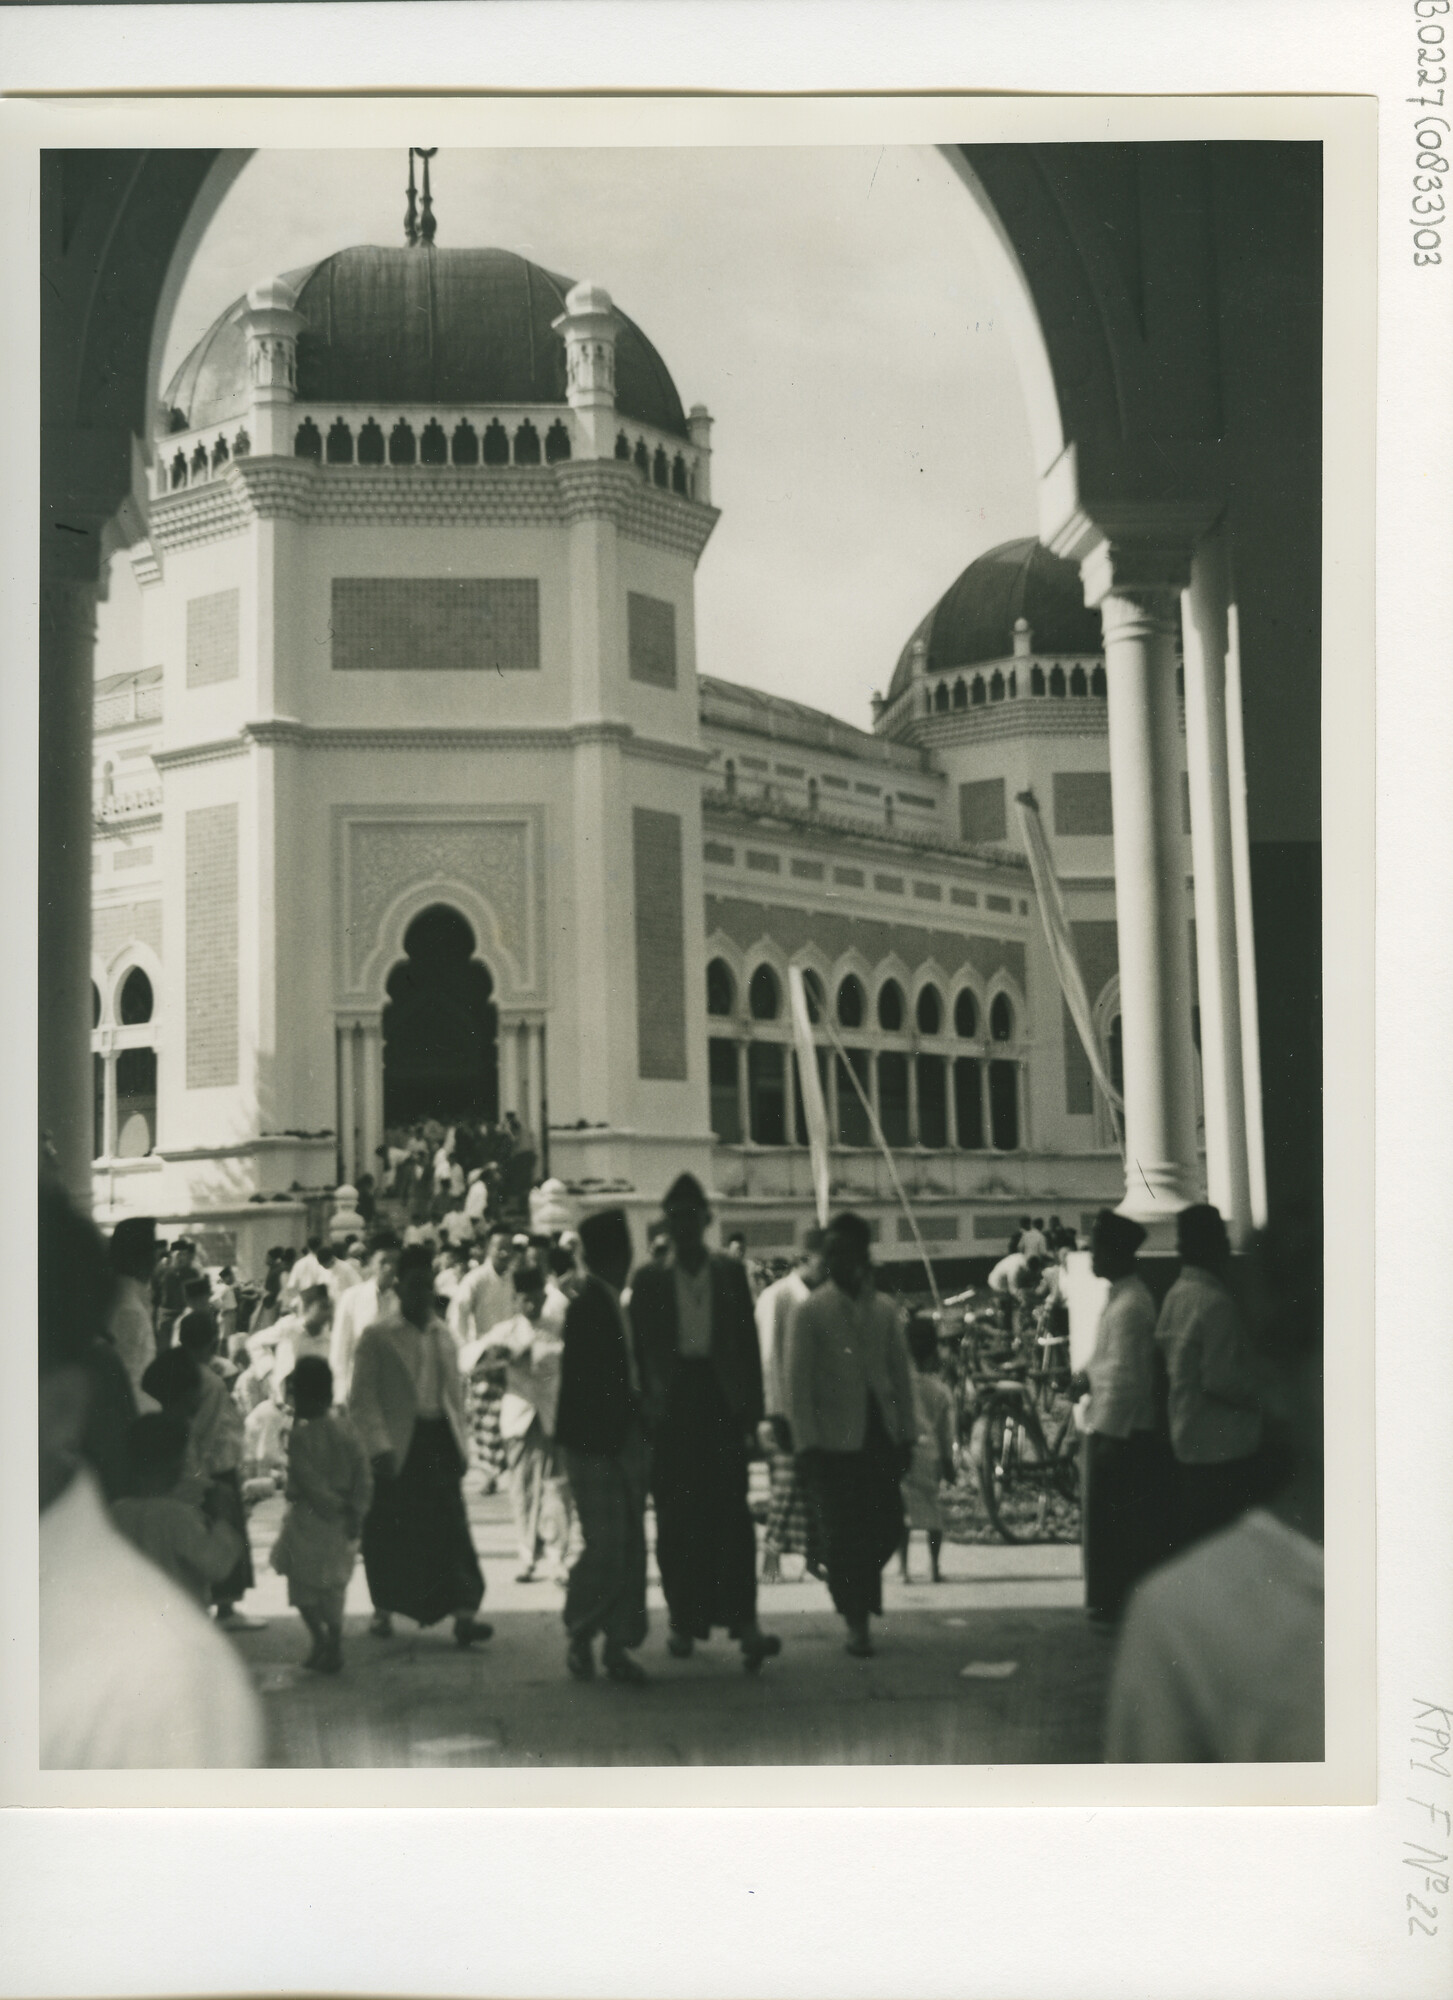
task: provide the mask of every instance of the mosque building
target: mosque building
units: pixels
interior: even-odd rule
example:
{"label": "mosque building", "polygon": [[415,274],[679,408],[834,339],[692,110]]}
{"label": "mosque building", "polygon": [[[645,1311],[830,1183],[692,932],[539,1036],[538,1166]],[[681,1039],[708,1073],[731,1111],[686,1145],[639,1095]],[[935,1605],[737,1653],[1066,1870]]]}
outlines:
{"label": "mosque building", "polygon": [[[102,621],[95,693],[93,936],[96,1215],[183,1218],[222,1257],[301,1233],[307,1198],[372,1168],[386,1128],[427,1116],[519,1114],[577,1200],[613,1198],[642,1218],[683,1168],[714,1191],[720,1223],[762,1254],[786,1253],[812,1218],[812,1187],[786,992],[789,966],[805,968],[833,1137],[834,1196],[870,1218],[885,1262],[911,1255],[910,1237],[853,1078],[872,1104],[930,1249],[947,1260],[993,1254],[1028,1205],[1076,1224],[1126,1188],[1115,1133],[1060,995],[1022,849],[1014,798],[1034,791],[1059,873],[1107,1067],[1118,1083],[1119,1025],[1110,779],[1102,637],[1073,565],[1028,539],[972,561],[910,635],[867,727],[704,673],[698,665],[693,578],[713,531],[711,418],[683,405],[661,357],[601,286],[562,278],[503,250],[351,248],[257,286],[220,316],[175,373],[156,421],[146,537],[113,562],[112,593],[137,592],[134,618]],[[1193,956],[1189,815],[1182,775],[1186,940]]]}

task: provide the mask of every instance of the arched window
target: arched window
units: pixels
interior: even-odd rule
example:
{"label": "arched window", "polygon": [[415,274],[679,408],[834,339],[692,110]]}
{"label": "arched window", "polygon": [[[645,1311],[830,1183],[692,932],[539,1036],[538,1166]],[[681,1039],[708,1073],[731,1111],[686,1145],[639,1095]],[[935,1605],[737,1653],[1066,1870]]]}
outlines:
{"label": "arched window", "polygon": [[389,438],[389,462],[394,465],[413,465],[416,461],[416,439],[412,428],[402,416],[395,424]]}
{"label": "arched window", "polygon": [[192,454],[191,463],[191,471],[194,476],[204,476],[208,470],[208,456],[205,446],[199,443]]}
{"label": "arched window", "polygon": [[947,682],[939,681],[934,692],[934,707],[937,712],[941,713],[948,712],[950,705],[950,694]]}
{"label": "arched window", "polygon": [[294,444],[294,456],[318,462],[322,461],[322,438],[315,423],[311,417],[306,417],[296,430]]}
{"label": "arched window", "polygon": [[476,466],[479,461],[479,440],[473,426],[464,418],[456,426],[451,442],[451,452],[453,463],[457,466]]}
{"label": "arched window", "polygon": [[805,968],[803,975],[803,982],[809,1020],[814,1026],[823,1019],[825,1009],[825,990],[818,974],[812,968]]}
{"label": "arched window", "polygon": [[614,455],[617,460],[629,462],[631,457],[631,448],[629,440],[624,432],[619,432],[615,444]]}
{"label": "arched window", "polygon": [[650,455],[643,439],[638,439],[633,455],[633,462],[640,473],[644,476],[649,476],[650,464]]}
{"label": "arched window", "polygon": [[975,675],[971,688],[971,706],[983,705],[986,701],[987,693],[984,677],[980,675]]}
{"label": "arched window", "polygon": [[420,445],[420,462],[427,465],[445,465],[448,461],[448,441],[442,427],[436,418],[431,417],[421,436]]}
{"label": "arched window", "polygon": [[1071,697],[1084,698],[1088,693],[1088,685],[1086,676],[1083,666],[1076,664],[1071,673],[1069,683]]}
{"label": "arched window", "polygon": [[228,462],[230,455],[227,442],[224,436],[219,435],[215,441],[212,453],[212,464],[214,471],[219,470],[221,466]]}
{"label": "arched window", "polygon": [[1097,665],[1092,671],[1090,683],[1091,695],[1096,698],[1102,699],[1106,698],[1107,692],[1106,674],[1103,665]]}
{"label": "arched window", "polygon": [[735,982],[729,966],[721,958],[714,958],[707,966],[707,1013],[714,1017],[728,1017],[733,1013],[735,1005]]}
{"label": "arched window", "polygon": [[808,809],[810,813],[816,813],[819,809],[819,784],[817,778],[809,778],[808,783]]}
{"label": "arched window", "polygon": [[1013,1040],[1014,1027],[1013,1008],[1006,994],[1001,993],[996,996],[991,1005],[989,1019],[991,1038],[996,1042],[1009,1042]]}
{"label": "arched window", "polygon": [[866,1011],[866,997],[861,983],[855,975],[849,974],[841,981],[837,997],[837,1015],[840,1025],[850,1029],[856,1029],[862,1026]]}
{"label": "arched window", "polygon": [[357,457],[359,465],[384,465],[386,456],[384,435],[377,421],[370,417],[361,428],[358,438]]}
{"label": "arched window", "polygon": [[658,446],[654,455],[653,466],[653,477],[656,487],[669,488],[670,473],[668,457],[663,447]]}
{"label": "arched window", "polygon": [[1030,677],[1030,688],[1031,696],[1043,697],[1046,692],[1045,676],[1042,668],[1036,665],[1031,668]]}
{"label": "arched window", "polygon": [[514,440],[514,462],[520,466],[538,466],[541,462],[541,448],[539,434],[531,421],[527,419],[517,429]]}
{"label": "arched window", "polygon": [[146,973],[140,966],[135,966],[127,975],[119,994],[117,1012],[120,1023],[124,1026],[143,1025],[151,1020],[154,1007],[154,998],[152,985]]}
{"label": "arched window", "polygon": [[916,1019],[919,1033],[935,1037],[942,1031],[943,1007],[941,995],[933,984],[923,986],[919,994],[916,1005]]}
{"label": "arched window", "polygon": [[1018,689],[1017,684],[1017,670],[1011,667],[1008,677],[1008,696],[1012,699],[1017,698]]}
{"label": "arched window", "polygon": [[99,989],[94,980],[91,984],[92,1012],[92,1023],[93,1029],[99,1026],[101,1013],[101,998]]}
{"label": "arched window", "polygon": [[952,704],[954,709],[958,710],[968,708],[968,687],[961,675],[954,683],[952,697]]}
{"label": "arched window", "polygon": [[509,463],[509,438],[501,422],[496,418],[491,420],[484,433],[482,451],[483,461],[486,466],[503,466]]}
{"label": "arched window", "polygon": [[185,486],[187,482],[187,467],[184,455],[179,449],[171,462],[170,475],[171,488],[175,490]]}
{"label": "arched window", "polygon": [[548,463],[556,463],[569,460],[571,456],[571,441],[569,432],[563,422],[557,418],[545,436],[545,458]]}
{"label": "arched window", "polygon": [[737,776],[735,760],[728,758],[724,766],[724,784],[727,797],[734,797],[736,792]]}
{"label": "arched window", "polygon": [[978,1019],[976,998],[972,990],[965,988],[956,996],[954,1010],[954,1022],[957,1035],[965,1039],[976,1039],[978,1034]]}
{"label": "arched window", "polygon": [[331,464],[352,463],[354,451],[353,435],[349,426],[340,415],[331,425],[326,441],[326,461]]}
{"label": "arched window", "polygon": [[1006,684],[1002,671],[996,669],[991,677],[989,685],[990,701],[995,702],[1001,701],[1005,698]]}
{"label": "arched window", "polygon": [[902,990],[896,981],[890,979],[884,983],[879,992],[877,1006],[878,1019],[880,1028],[889,1033],[898,1033],[902,1031],[905,1015],[905,1002]]}
{"label": "arched window", "polygon": [[1049,693],[1052,698],[1063,698],[1066,694],[1066,683],[1063,668],[1057,665],[1051,671],[1049,677]]}
{"label": "arched window", "polygon": [[685,497],[688,491],[687,468],[683,457],[678,453],[673,460],[671,478],[672,491]]}
{"label": "arched window", "polygon": [[121,1049],[116,1059],[116,1155],[120,1158],[140,1158],[151,1154],[155,1143],[157,1086],[157,1060],[155,1050],[146,1046]]}
{"label": "arched window", "polygon": [[778,1019],[781,1002],[781,990],[777,976],[769,964],[763,963],[758,966],[751,976],[748,992],[749,1010],[753,1019],[768,1021]]}

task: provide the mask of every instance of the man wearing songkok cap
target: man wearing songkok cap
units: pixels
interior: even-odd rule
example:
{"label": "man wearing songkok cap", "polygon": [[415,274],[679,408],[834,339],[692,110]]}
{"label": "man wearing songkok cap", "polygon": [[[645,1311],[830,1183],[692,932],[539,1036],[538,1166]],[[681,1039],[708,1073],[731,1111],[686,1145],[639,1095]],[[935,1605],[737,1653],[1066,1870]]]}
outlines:
{"label": "man wearing songkok cap", "polygon": [[634,1331],[620,1299],[631,1269],[632,1247],[627,1217],[618,1207],[585,1217],[578,1233],[588,1276],[565,1314],[555,1428],[585,1545],[570,1573],[563,1616],[569,1637],[566,1665],[573,1677],[586,1680],[594,1675],[593,1639],[604,1636],[603,1663],[612,1680],[634,1686],[647,1678],[630,1651],[641,1644],[647,1631],[645,1511],[648,1477],[648,1450],[641,1409],[642,1372]]}
{"label": "man wearing songkok cap", "polygon": [[644,1368],[645,1408],[652,1446],[652,1482],[657,1528],[656,1553],[670,1620],[668,1648],[683,1659],[719,1625],[738,1640],[748,1672],[781,1650],[779,1639],[762,1631],[757,1621],[755,1533],[747,1502],[748,1456],[764,1412],[761,1361],[750,1285],[741,1261],[708,1251],[704,1233],[712,1215],[705,1193],[693,1176],[684,1173],[671,1185],[662,1204],[674,1254],[670,1266],[648,1263],[636,1273],[630,1307]]}
{"label": "man wearing songkok cap", "polygon": [[1087,1612],[1095,1624],[1114,1625],[1130,1590],[1141,1575],[1170,1550],[1170,1504],[1164,1446],[1156,1428],[1156,1306],[1136,1267],[1136,1253],[1145,1240],[1145,1230],[1130,1218],[1104,1207],[1096,1218],[1092,1239],[1093,1271],[1110,1282],[1087,1372],[1090,1400],[1082,1463],[1082,1523]]}

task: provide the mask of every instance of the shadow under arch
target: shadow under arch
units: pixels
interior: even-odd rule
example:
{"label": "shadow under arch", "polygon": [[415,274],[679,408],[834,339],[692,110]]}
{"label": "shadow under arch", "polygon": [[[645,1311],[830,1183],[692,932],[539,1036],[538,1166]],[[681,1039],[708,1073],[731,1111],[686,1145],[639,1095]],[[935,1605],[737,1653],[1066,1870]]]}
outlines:
{"label": "shadow under arch", "polygon": [[494,978],[476,950],[475,932],[465,917],[449,903],[433,902],[415,916],[404,933],[404,955],[389,968],[382,1019],[385,1126],[394,1127],[433,1118],[447,1124],[459,1118],[497,1119],[499,1108],[498,1023]]}

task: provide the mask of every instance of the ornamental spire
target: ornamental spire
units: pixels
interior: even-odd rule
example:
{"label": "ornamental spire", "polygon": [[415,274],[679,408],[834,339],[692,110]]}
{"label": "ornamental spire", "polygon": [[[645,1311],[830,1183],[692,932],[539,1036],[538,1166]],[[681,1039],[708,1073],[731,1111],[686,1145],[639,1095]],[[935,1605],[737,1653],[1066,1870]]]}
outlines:
{"label": "ornamental spire", "polygon": [[[438,224],[433,213],[429,163],[439,149],[410,147],[408,151],[409,171],[404,229],[407,245],[414,246],[422,242],[426,248],[433,244]],[[415,180],[415,158],[423,163],[422,201],[421,210]]]}

